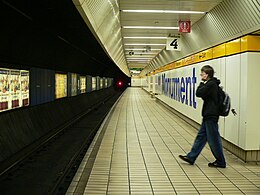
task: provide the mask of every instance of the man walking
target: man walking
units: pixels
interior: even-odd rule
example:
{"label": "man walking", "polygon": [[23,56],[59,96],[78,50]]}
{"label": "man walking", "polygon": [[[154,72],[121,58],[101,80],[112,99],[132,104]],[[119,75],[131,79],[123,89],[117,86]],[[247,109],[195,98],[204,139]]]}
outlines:
{"label": "man walking", "polygon": [[207,141],[210,147],[211,151],[214,156],[216,160],[213,162],[208,164],[209,167],[214,167],[225,168],[226,166],[225,158],[224,158],[222,146],[221,139],[218,129],[219,110],[218,103],[218,86],[221,81],[214,77],[214,70],[210,65],[206,65],[201,68],[201,74],[200,74],[202,82],[201,82],[196,91],[196,96],[202,98],[204,102],[203,103],[202,114],[203,120],[200,128],[191,150],[186,156],[180,155],[179,156],[183,161],[187,162],[192,165],[193,165],[195,161],[205,145]]}

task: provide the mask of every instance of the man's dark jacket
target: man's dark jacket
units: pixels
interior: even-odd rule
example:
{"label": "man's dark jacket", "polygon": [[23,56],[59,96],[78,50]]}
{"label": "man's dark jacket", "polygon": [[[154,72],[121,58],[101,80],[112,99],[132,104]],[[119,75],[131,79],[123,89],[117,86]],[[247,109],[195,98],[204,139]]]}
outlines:
{"label": "man's dark jacket", "polygon": [[219,117],[218,98],[218,87],[221,81],[214,77],[205,82],[206,83],[201,82],[196,91],[196,95],[197,97],[201,97],[204,101],[202,111],[203,120],[212,119],[217,120],[218,122]]}

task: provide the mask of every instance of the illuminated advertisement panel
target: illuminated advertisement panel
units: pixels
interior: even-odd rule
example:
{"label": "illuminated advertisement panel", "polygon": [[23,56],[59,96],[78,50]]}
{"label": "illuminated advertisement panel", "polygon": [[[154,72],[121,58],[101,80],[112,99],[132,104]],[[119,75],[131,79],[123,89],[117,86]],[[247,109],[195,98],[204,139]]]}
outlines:
{"label": "illuminated advertisement panel", "polygon": [[4,69],[0,68],[0,112],[11,109],[29,105],[29,71],[23,70],[8,69]]}
{"label": "illuminated advertisement panel", "polygon": [[20,91],[20,79],[21,75],[20,74],[20,70],[10,70],[9,83],[9,94],[10,92],[9,99],[9,109],[11,105],[11,109],[12,108],[20,107],[21,106],[19,101],[21,96]]}
{"label": "illuminated advertisement panel", "polygon": [[108,86],[108,80],[109,79],[105,78],[105,88],[109,87]]}
{"label": "illuminated advertisement panel", "polygon": [[100,78],[100,89],[104,88],[103,87],[103,80],[104,79]]}
{"label": "illuminated advertisement panel", "polygon": [[67,75],[65,74],[61,74],[57,73],[56,75],[55,73],[55,93],[56,99],[66,97],[67,95]]}
{"label": "illuminated advertisement panel", "polygon": [[8,109],[10,107],[8,106],[9,100],[9,70],[7,69],[0,69],[0,111],[3,111]]}
{"label": "illuminated advertisement panel", "polygon": [[22,69],[21,74],[21,94],[20,103],[21,101],[20,105],[24,106],[28,106],[29,104],[29,71],[23,71]]}
{"label": "illuminated advertisement panel", "polygon": [[86,77],[82,76],[80,76],[80,91],[81,93],[85,93],[86,91]]}
{"label": "illuminated advertisement panel", "polygon": [[71,96],[76,96],[77,94],[77,74],[73,73],[71,75]]}
{"label": "illuminated advertisement panel", "polygon": [[92,77],[92,91],[96,90],[96,77]]}

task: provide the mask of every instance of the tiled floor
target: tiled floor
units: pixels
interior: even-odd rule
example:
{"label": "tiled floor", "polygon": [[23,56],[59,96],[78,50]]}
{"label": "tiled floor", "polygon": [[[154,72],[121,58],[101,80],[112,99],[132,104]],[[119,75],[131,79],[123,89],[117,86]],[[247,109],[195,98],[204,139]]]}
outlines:
{"label": "tiled floor", "polygon": [[[145,195],[156,194],[172,195],[176,194],[180,195],[185,194],[233,194],[231,195],[245,194],[260,195],[260,166],[255,164],[247,164],[242,162],[231,154],[224,150],[227,163],[227,169],[208,168],[207,163],[214,160],[208,146],[205,147],[194,165],[189,165],[177,158],[179,154],[184,154],[189,151],[196,135],[196,130],[169,111],[160,105],[144,91],[138,88],[128,88],[110,116],[110,118],[105,126],[104,136],[96,156],[95,162],[92,169],[86,163],[90,161],[91,151],[88,152],[71,185],[67,192],[67,195],[77,195],[81,194],[92,195],[118,194]],[[88,179],[84,176],[89,169],[91,172]],[[94,144],[91,147],[93,150]]]}

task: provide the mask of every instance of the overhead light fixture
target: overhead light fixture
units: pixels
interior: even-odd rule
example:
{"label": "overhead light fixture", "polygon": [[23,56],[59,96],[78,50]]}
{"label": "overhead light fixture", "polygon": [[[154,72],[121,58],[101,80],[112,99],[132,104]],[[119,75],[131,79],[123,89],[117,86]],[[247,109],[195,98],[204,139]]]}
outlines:
{"label": "overhead light fixture", "polygon": [[130,58],[130,60],[133,59],[137,60],[136,59],[146,60],[154,58],[152,57],[146,58],[148,57],[143,58],[137,57],[133,58],[131,57],[127,57],[128,61]]}
{"label": "overhead light fixture", "polygon": [[179,14],[204,14],[207,12],[195,11],[189,11],[173,10],[120,10],[123,12],[141,13],[165,13],[174,14],[172,13],[176,14],[174,13]]}
{"label": "overhead light fixture", "polygon": [[153,56],[125,56],[129,59],[149,59],[155,57]]}
{"label": "overhead light fixture", "polygon": [[127,57],[125,58],[133,58],[131,57],[140,58],[153,58],[155,55],[156,54],[152,55],[133,55],[135,56],[127,55],[128,54],[124,55]]}
{"label": "overhead light fixture", "polygon": [[172,30],[177,30],[180,28],[178,27],[170,27],[156,26],[123,26],[123,28],[130,29],[160,29],[169,30],[167,29]]}
{"label": "overhead light fixture", "polygon": [[130,60],[132,59],[127,59],[127,61],[137,61],[146,62],[151,61],[147,59],[145,60],[140,60],[136,59]]}
{"label": "overhead light fixture", "polygon": [[134,74],[138,74],[141,73],[141,70],[130,70],[130,72]]}
{"label": "overhead light fixture", "polygon": [[132,60],[148,60],[153,58],[154,57],[146,58],[148,57],[144,58],[134,58],[128,57],[125,59]]}
{"label": "overhead light fixture", "polygon": [[149,61],[145,62],[139,62],[131,61],[126,63],[131,64],[149,64]]}
{"label": "overhead light fixture", "polygon": [[[158,54],[158,52],[134,52],[135,55],[145,55]],[[129,54],[129,52],[125,52],[125,54]]]}
{"label": "overhead light fixture", "polygon": [[122,37],[125,39],[167,39],[167,37]]}
{"label": "overhead light fixture", "polygon": [[144,46],[148,45],[151,46],[149,45],[154,46],[164,46],[167,44],[146,44],[132,43],[128,43],[130,44],[125,44],[123,45],[130,46],[139,45]]}
{"label": "overhead light fixture", "polygon": [[[145,51],[145,49],[144,48],[140,49],[133,49],[127,48],[124,50],[130,51],[128,50],[132,51],[130,50],[141,51]],[[161,51],[163,49],[151,49],[151,51]]]}

